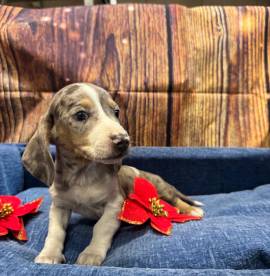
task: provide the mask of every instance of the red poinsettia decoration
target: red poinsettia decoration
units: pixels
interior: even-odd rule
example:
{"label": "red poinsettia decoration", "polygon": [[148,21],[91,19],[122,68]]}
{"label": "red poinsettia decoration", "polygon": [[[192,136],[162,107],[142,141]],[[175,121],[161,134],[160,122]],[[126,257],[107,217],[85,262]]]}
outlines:
{"label": "red poinsettia decoration", "polygon": [[9,231],[19,240],[27,240],[26,230],[25,230],[23,221],[22,216],[28,214],[32,214],[37,212],[41,204],[43,199],[39,198],[31,202],[21,205],[21,201],[18,197],[14,196],[0,196],[0,236],[7,235]]}
{"label": "red poinsettia decoration", "polygon": [[180,214],[178,209],[165,201],[159,198],[157,191],[154,185],[145,179],[141,178],[135,178],[134,183],[134,193],[130,194],[124,202],[122,209],[118,217],[121,220],[127,222],[131,224],[135,224],[139,225],[144,223],[150,219],[152,227],[163,234],[170,235],[172,228],[172,222],[184,222],[192,220],[198,220],[202,217],[193,216],[185,214]]}

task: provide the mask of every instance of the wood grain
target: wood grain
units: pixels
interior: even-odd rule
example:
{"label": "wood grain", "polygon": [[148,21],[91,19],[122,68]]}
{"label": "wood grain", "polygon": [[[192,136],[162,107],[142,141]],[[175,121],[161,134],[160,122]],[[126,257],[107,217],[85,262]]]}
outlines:
{"label": "wood grain", "polygon": [[7,142],[7,143],[28,141],[31,136],[36,128],[39,121],[39,117],[45,112],[52,97],[53,97],[53,93],[43,92],[14,92],[10,93],[12,94],[0,92],[0,141]]}
{"label": "wood grain", "polygon": [[166,91],[168,84],[167,39],[165,11],[165,7],[157,5],[146,9],[139,5],[135,7],[123,5],[124,6],[112,6],[63,8],[43,10],[24,10],[19,14],[14,23],[9,25],[9,43],[6,47],[13,47],[15,61],[17,65],[17,74],[21,76],[20,83],[20,91],[56,91],[68,83],[79,81],[93,82],[113,91]]}
{"label": "wood grain", "polygon": [[217,147],[221,146],[246,147],[264,147],[269,146],[268,135],[269,130],[267,102],[264,96],[254,95],[250,94],[244,95],[240,94],[198,93],[174,93],[173,98],[172,124],[171,141],[172,145],[185,146],[194,145],[198,146]]}
{"label": "wood grain", "polygon": [[169,19],[172,40],[173,80],[173,91],[185,91],[223,93],[264,93],[266,88],[264,60],[265,34],[265,27],[266,9],[263,7],[209,7],[189,9],[177,6],[171,6],[169,12]]}
{"label": "wood grain", "polygon": [[134,145],[155,146],[166,145],[167,135],[166,131],[167,123],[167,108],[168,94],[165,92],[142,92],[138,93],[130,92],[119,92],[114,95],[114,99],[118,102],[119,106],[122,111],[120,115],[120,120],[122,124],[127,130],[131,137],[131,144]]}
{"label": "wood grain", "polygon": [[270,67],[269,53],[270,49],[269,9],[262,7],[200,7],[191,9],[176,5],[151,5],[128,4],[113,6],[73,7],[38,10],[15,8],[0,6],[0,142],[27,142],[35,129],[40,116],[46,109],[51,98],[61,87],[74,82],[92,82],[101,86],[111,92],[121,107],[121,121],[128,130],[134,145],[157,146],[226,146],[260,147],[269,145],[269,117],[268,104],[270,89],[269,73]]}

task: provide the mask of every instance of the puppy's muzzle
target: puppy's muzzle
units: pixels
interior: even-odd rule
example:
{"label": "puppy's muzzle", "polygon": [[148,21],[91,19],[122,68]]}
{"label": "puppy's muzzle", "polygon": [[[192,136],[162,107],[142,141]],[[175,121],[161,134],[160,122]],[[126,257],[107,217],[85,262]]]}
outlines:
{"label": "puppy's muzzle", "polygon": [[126,152],[129,146],[130,140],[130,139],[128,135],[126,134],[119,134],[117,135],[113,135],[111,136],[112,142],[114,146],[115,149],[121,153]]}

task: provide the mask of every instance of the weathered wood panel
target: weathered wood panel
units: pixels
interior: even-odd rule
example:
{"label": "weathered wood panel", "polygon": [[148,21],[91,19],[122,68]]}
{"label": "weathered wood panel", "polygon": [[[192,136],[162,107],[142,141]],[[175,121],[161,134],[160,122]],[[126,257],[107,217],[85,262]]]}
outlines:
{"label": "weathered wood panel", "polygon": [[265,62],[264,60],[265,70],[266,88],[267,93],[270,93],[270,79],[269,75],[270,69],[270,8],[268,7],[266,8],[265,21],[265,29],[264,33],[265,37],[263,48],[264,50],[264,54]]}
{"label": "weathered wood panel", "polygon": [[214,147],[222,146],[257,147],[264,147],[269,146],[269,139],[268,135],[269,131],[268,112],[265,96],[249,94],[228,94],[210,93],[206,94],[200,93],[177,93],[173,94],[171,143],[172,145],[187,146],[192,145]]}
{"label": "weathered wood panel", "polygon": [[269,35],[265,38],[266,20],[266,7],[208,7],[189,9],[177,6],[171,6],[168,12],[172,41],[173,91],[187,91],[212,93],[264,93],[266,89],[266,74],[264,61],[265,57],[265,40]]}
{"label": "weathered wood panel", "polygon": [[[12,73],[20,76],[20,91],[56,91],[68,83],[80,81],[94,82],[112,91],[166,91],[168,84],[167,37],[165,6],[154,6],[146,9],[141,6],[124,6],[112,6],[63,8],[43,10],[22,10],[18,15],[15,21],[8,25],[5,34],[8,38],[4,46],[5,49],[12,49],[13,53],[7,56],[13,58],[9,62],[13,69]],[[11,79],[16,78],[11,75]]]}
{"label": "weathered wood panel", "polygon": [[166,145],[167,139],[167,126],[168,112],[167,108],[168,96],[167,92],[143,92],[139,93],[129,92],[118,92],[113,98],[118,102],[119,106],[122,111],[120,115],[120,120],[122,124],[128,131],[131,137],[131,144],[136,145],[155,146]]}
{"label": "weathered wood panel", "polygon": [[[131,135],[133,145],[157,146],[162,145],[166,145],[169,140],[171,145],[184,146],[189,146],[191,145],[213,147],[224,146],[264,147],[269,146],[268,135],[269,131],[267,102],[265,96],[247,94],[243,95],[239,94],[227,94],[211,93],[207,94],[197,93],[174,93],[172,97],[173,101],[171,119],[172,124],[170,132],[167,132],[167,124],[168,116],[167,109],[168,95],[166,92],[152,93],[124,93],[120,92],[114,97],[123,111],[120,118],[122,123]],[[159,135],[149,135],[149,133],[159,133]],[[143,112],[144,116],[140,116]]]}
{"label": "weathered wood panel", "polygon": [[0,92],[0,141],[9,143],[14,142],[24,142],[29,140],[37,126],[40,117],[46,110],[50,101],[53,96],[53,93],[45,92],[15,92],[15,91],[11,93]]}
{"label": "weathered wood panel", "polygon": [[65,85],[74,82],[93,82],[104,87],[114,94],[116,100],[122,108],[121,121],[131,135],[133,145],[178,146],[267,146],[269,142],[269,120],[268,109],[270,52],[269,9],[261,7],[207,7],[190,9],[175,5],[130,5],[61,8],[41,10],[32,10],[0,6],[0,142],[26,142],[32,134],[40,117],[54,93]]}

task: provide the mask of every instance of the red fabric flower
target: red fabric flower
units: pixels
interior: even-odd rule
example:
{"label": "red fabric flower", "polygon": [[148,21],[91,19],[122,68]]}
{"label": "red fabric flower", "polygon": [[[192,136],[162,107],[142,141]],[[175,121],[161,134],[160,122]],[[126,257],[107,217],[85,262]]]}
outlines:
{"label": "red fabric flower", "polygon": [[185,214],[180,214],[177,208],[171,205],[165,201],[159,198],[157,191],[154,185],[145,179],[141,178],[135,178],[134,183],[134,193],[130,194],[123,204],[122,210],[119,215],[118,218],[123,221],[127,222],[131,224],[135,224],[139,225],[145,223],[149,218],[152,227],[163,234],[170,235],[172,228],[172,222],[185,222],[191,220],[198,220],[202,217],[193,216]]}
{"label": "red fabric flower", "polygon": [[26,230],[25,230],[23,221],[22,216],[28,214],[32,214],[37,212],[41,204],[43,199],[39,198],[31,202],[21,205],[21,201],[18,197],[14,196],[0,196],[0,236],[7,235],[9,231],[19,240],[27,240]]}

